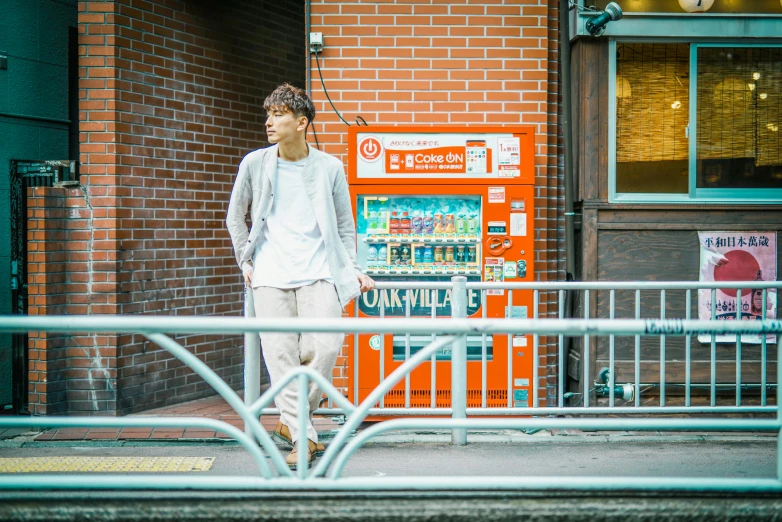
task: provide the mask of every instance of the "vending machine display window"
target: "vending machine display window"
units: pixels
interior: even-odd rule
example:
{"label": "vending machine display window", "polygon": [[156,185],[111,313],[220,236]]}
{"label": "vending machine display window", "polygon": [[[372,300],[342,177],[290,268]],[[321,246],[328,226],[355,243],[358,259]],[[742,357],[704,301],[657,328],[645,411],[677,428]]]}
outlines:
{"label": "vending machine display window", "polygon": [[477,195],[459,196],[396,195],[358,195],[357,206],[358,259],[369,275],[406,275],[415,276],[480,275],[481,243],[481,197]]}

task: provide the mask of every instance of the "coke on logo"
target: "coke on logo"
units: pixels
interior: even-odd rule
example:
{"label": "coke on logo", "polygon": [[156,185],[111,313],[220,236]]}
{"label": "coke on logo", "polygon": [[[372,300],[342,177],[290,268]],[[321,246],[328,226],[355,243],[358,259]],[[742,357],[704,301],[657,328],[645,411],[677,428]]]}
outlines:
{"label": "coke on logo", "polygon": [[369,162],[374,162],[382,157],[384,149],[380,140],[373,136],[366,136],[359,141],[358,148],[358,153],[363,160]]}

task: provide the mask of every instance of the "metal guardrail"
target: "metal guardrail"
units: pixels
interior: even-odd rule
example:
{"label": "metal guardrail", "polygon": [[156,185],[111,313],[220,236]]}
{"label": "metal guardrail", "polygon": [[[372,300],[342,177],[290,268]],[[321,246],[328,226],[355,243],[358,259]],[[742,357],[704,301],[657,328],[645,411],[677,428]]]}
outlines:
{"label": "metal guardrail", "polygon": [[[512,407],[513,369],[509,363],[506,386],[508,407],[487,407],[487,332],[481,333],[481,407],[467,407],[465,414],[491,416],[565,414],[593,415],[612,414],[707,413],[775,413],[775,407],[768,404],[768,390],[778,386],[767,381],[767,341],[764,335],[760,342],[760,384],[742,383],[742,339],[736,336],[736,376],[734,384],[720,384],[717,378],[717,334],[711,335],[709,357],[709,382],[693,383],[691,378],[693,335],[684,336],[685,356],[685,377],[683,383],[666,382],[668,332],[659,331],[659,381],[648,383],[641,382],[642,335],[633,335],[633,360],[632,399],[617,406],[615,334],[604,332],[608,346],[607,380],[603,387],[607,392],[606,405],[592,405],[591,398],[593,379],[590,356],[602,339],[598,332],[586,332],[579,336],[584,352],[579,392],[566,395],[564,386],[567,379],[567,336],[558,332],[547,334],[555,337],[558,365],[556,407],[540,407],[539,365],[541,333],[532,333],[532,377],[530,407]],[[584,320],[589,320],[599,313],[609,319],[617,318],[617,292],[624,293],[625,301],[631,301],[633,319],[642,319],[642,304],[660,306],[659,319],[666,319],[666,308],[677,304],[686,310],[683,319],[690,320],[693,306],[693,291],[706,292],[710,297],[712,321],[717,317],[716,289],[735,289],[740,303],[742,290],[749,286],[762,292],[762,317],[766,317],[769,297],[777,298],[782,282],[686,282],[564,282],[490,283],[468,282],[460,286],[466,278],[456,276],[449,282],[376,282],[377,291],[401,291],[406,314],[393,320],[411,320],[410,292],[432,291],[430,319],[438,319],[435,292],[450,291],[450,299],[453,304],[452,318],[466,317],[465,292],[480,291],[481,319],[487,318],[487,292],[507,291],[507,305],[509,310],[514,300],[514,292],[532,292],[532,320],[541,319],[541,299],[545,295],[547,308],[557,310],[545,317],[565,318],[566,294],[580,298]],[[411,386],[409,376],[404,380],[405,407],[386,407],[382,398],[370,411],[370,415],[395,416],[437,416],[454,414],[450,408],[436,407],[436,360],[434,354],[431,359],[431,407],[410,407]],[[245,338],[245,396],[248,403],[254,402],[260,394],[260,343],[257,335],[247,334]],[[352,390],[354,398],[358,399],[361,361],[357,331],[353,336]],[[709,405],[693,406],[691,399],[693,388],[709,390]],[[684,406],[669,405],[667,389],[675,386],[682,388]],[[744,404],[741,391],[748,386],[759,390],[759,405]],[[655,391],[660,403],[656,406],[641,406],[641,400],[646,388]],[[384,364],[387,349],[384,337],[380,335],[380,375],[386,376]],[[608,294],[607,309],[595,310],[589,304],[602,294]],[[316,414],[337,415],[347,413],[329,402],[327,407],[318,409]],[[247,292],[245,302],[245,317],[254,317],[252,292]],[[734,389],[735,405],[718,404],[718,394],[725,396]],[[582,397],[583,406],[566,406],[567,395]],[[410,358],[410,331],[405,337],[405,359]],[[380,319],[386,318],[385,299],[379,299]],[[512,334],[508,334],[508,361],[512,360]],[[278,409],[272,407],[263,409],[262,414],[279,414]],[[354,317],[359,318],[359,297],[354,304]],[[674,297],[683,298],[683,302],[674,303]],[[453,361],[457,366],[462,367],[462,361]]]}
{"label": "metal guardrail", "polygon": [[[610,319],[510,319],[494,320],[442,319],[433,321],[353,319],[272,320],[233,318],[76,316],[64,317],[32,317],[0,316],[0,332],[39,331],[56,332],[141,333],[189,366],[233,407],[272,462],[276,477],[259,453],[254,441],[226,423],[198,418],[136,418],[109,419],[97,417],[43,418],[16,417],[0,418],[0,427],[125,426],[181,427],[201,426],[225,432],[238,440],[255,459],[261,477],[175,477],[158,476],[74,475],[66,481],[49,475],[0,476],[0,489],[179,489],[186,488],[213,489],[337,490],[506,489],[647,490],[782,492],[782,409],[777,388],[776,418],[755,420],[739,419],[536,419],[532,418],[467,419],[465,394],[452,394],[451,419],[404,419],[388,421],[364,431],[350,441],[352,434],[383,395],[444,346],[452,345],[454,350],[465,351],[463,342],[468,334],[519,334],[578,336],[588,335],[643,336],[660,334],[686,336],[700,333],[723,335],[782,333],[782,321],[727,322],[723,321]],[[352,479],[340,478],[346,462],[366,441],[385,431],[426,427],[451,430],[454,444],[465,444],[468,429],[567,429],[686,431],[774,431],[779,434],[778,471],[775,479],[702,479],[579,477],[479,477],[393,477]],[[418,333],[442,336],[408,359],[392,373],[359,405],[354,405],[320,375],[308,368],[299,368],[274,385],[250,405],[246,405],[234,391],[197,357],[163,333],[257,333],[262,332],[351,332]],[[310,378],[347,413],[347,420],[312,471],[306,469],[304,439],[300,440],[299,463],[295,475],[287,468],[281,454],[259,422],[259,415],[288,382],[297,380],[301,402],[298,420],[303,429],[306,422],[306,392]],[[454,388],[466,386],[466,357],[458,357],[452,367]],[[782,376],[782,366],[777,367],[777,380]]]}

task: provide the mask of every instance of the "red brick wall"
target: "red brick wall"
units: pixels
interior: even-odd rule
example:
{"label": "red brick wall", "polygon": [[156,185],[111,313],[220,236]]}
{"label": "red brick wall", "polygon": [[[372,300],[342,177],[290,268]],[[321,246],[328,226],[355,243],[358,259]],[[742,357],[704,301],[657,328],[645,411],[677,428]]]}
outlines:
{"label": "red brick wall", "polygon": [[[28,188],[28,267],[29,315],[69,315],[93,313],[95,309],[102,310],[105,296],[94,290],[106,276],[92,270],[106,254],[95,249],[96,238],[101,238],[105,232],[95,230],[93,224],[96,217],[88,202],[83,188]],[[30,411],[34,414],[91,413],[111,413],[116,407],[116,336],[73,334],[69,335],[32,333],[29,341],[29,366],[28,379]]]}
{"label": "red brick wall", "polygon": [[[243,154],[265,145],[263,98],[281,81],[304,84],[304,6],[294,1],[225,0],[221,2],[160,0],[79,2],[79,72],[81,168],[84,203],[91,211],[89,265],[74,267],[68,277],[86,280],[87,313],[194,315],[235,315],[241,313],[241,281],[224,224],[225,212],[236,169]],[[116,358],[108,362],[116,373],[115,396],[98,403],[68,402],[67,412],[127,413],[212,394],[212,390],[168,354],[137,335],[123,335],[116,340]],[[242,356],[241,338],[197,335],[177,338],[234,387],[241,387]],[[45,227],[65,230],[76,221],[53,210]],[[60,313],[49,305],[59,296],[49,282],[40,288],[46,305],[38,313]],[[41,249],[54,255],[59,246],[46,243]],[[44,350],[35,356],[47,356],[43,341],[31,340]],[[64,276],[38,273],[48,281]],[[46,202],[41,205],[62,208],[65,203]]]}
{"label": "red brick wall", "polygon": [[[535,268],[539,281],[562,279],[562,255],[557,240],[562,221],[558,208],[561,172],[558,166],[557,103],[558,98],[557,19],[558,0],[413,0],[403,3],[388,1],[361,2],[312,0],[312,31],[323,33],[325,48],[321,56],[321,69],[331,98],[349,123],[359,114],[370,124],[475,125],[533,124],[536,128],[536,163]],[[322,90],[315,62],[312,57],[313,94],[318,112],[315,127],[323,150],[342,158],[346,162],[347,135],[345,126],[331,109]],[[547,374],[554,373],[556,355],[545,342],[540,351],[539,368],[540,404],[546,403]],[[338,369],[334,385],[344,386],[348,379]],[[549,393],[555,390],[548,378]],[[544,304],[541,314],[549,313]]]}

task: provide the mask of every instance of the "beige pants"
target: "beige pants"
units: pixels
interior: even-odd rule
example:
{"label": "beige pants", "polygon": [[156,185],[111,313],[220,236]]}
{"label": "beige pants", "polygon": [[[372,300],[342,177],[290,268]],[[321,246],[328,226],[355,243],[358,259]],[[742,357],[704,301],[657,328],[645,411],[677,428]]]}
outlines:
{"label": "beige pants", "polygon": [[[260,333],[262,352],[272,383],[277,382],[293,369],[300,366],[308,366],[323,375],[330,383],[334,366],[344,340],[344,334],[303,333]],[[293,289],[280,289],[269,287],[253,288],[256,318],[337,318],[342,316],[342,310],[334,284],[323,281],[318,281],[313,284]],[[289,427],[293,441],[298,440],[299,422],[297,418],[298,400],[297,383],[294,379],[274,400],[281,413],[281,421]],[[310,381],[308,397],[309,406],[307,426],[307,439],[318,442],[317,433],[312,424],[312,413],[319,405],[323,392]]]}

